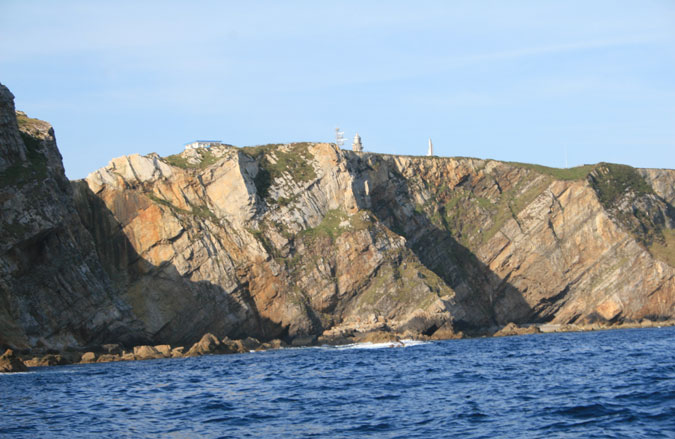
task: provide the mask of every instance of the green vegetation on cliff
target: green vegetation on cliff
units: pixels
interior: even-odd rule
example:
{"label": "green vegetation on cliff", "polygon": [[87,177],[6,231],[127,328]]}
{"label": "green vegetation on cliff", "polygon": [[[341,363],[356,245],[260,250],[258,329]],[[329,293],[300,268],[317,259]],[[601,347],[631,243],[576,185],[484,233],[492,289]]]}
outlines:
{"label": "green vegetation on cliff", "polygon": [[504,162],[510,165],[534,171],[542,174],[551,176],[559,180],[584,180],[595,167],[595,165],[586,165],[569,168],[554,168],[540,165],[516,162]]}
{"label": "green vegetation on cliff", "polygon": [[43,181],[47,176],[47,159],[41,151],[41,139],[40,139],[22,131],[20,133],[26,147],[26,161],[11,165],[0,173],[0,186],[22,186],[32,181]]}
{"label": "green vegetation on cliff", "polygon": [[672,266],[675,266],[675,230],[671,229],[662,229],[662,240],[656,240],[648,247],[651,254]]}
{"label": "green vegetation on cliff", "polygon": [[663,232],[663,227],[657,219],[659,212],[648,201],[647,197],[654,194],[653,189],[635,169],[630,166],[606,163],[599,163],[593,171],[588,175],[588,182],[597,194],[598,199],[605,209],[633,236],[647,248],[651,247],[655,243],[666,244]]}
{"label": "green vegetation on cliff", "polygon": [[300,233],[300,237],[304,239],[313,239],[321,237],[328,237],[332,243],[341,234],[347,231],[354,231],[366,229],[372,223],[367,212],[360,212],[350,216],[341,209],[334,209],[327,212],[321,222],[315,227],[306,229]]}
{"label": "green vegetation on cliff", "polygon": [[267,196],[270,187],[275,180],[285,174],[291,177],[294,181],[301,182],[309,181],[316,178],[316,174],[311,164],[312,155],[309,151],[310,142],[300,142],[286,145],[278,144],[272,144],[240,148],[243,152],[256,160],[260,167],[259,171],[254,181],[258,193],[263,199]]}
{"label": "green vegetation on cliff", "polygon": [[440,291],[448,292],[448,288],[439,277],[423,265],[415,258],[407,258],[403,261],[395,260],[390,260],[380,266],[377,272],[358,299],[358,303],[369,308],[377,314],[384,314],[383,310],[395,306],[407,307],[424,310],[438,299]]}
{"label": "green vegetation on cliff", "polygon": [[653,189],[635,169],[629,166],[616,164],[604,163],[599,163],[588,177],[589,182],[597,194],[600,201],[606,209],[610,209],[614,208],[616,203],[625,196],[629,194],[633,197],[637,197],[654,193]]}
{"label": "green vegetation on cliff", "polygon": [[205,205],[190,205],[190,210],[183,209],[176,206],[171,203],[170,202],[151,193],[144,194],[151,200],[156,203],[167,207],[176,214],[188,215],[195,216],[199,217],[203,219],[208,219],[217,224],[218,219],[214,213]]}
{"label": "green vegetation on cliff", "polygon": [[184,169],[203,169],[215,163],[222,158],[217,156],[207,148],[199,148],[195,150],[199,156],[199,161],[192,163],[188,161],[188,158],[181,153],[176,154],[165,157],[164,160],[169,164]]}
{"label": "green vegetation on cliff", "polygon": [[493,237],[504,225],[510,218],[517,219],[517,215],[548,187],[551,181],[549,176],[544,177],[533,174],[520,179],[514,186],[506,188],[497,198],[488,192],[461,186],[451,188],[446,184],[442,184],[437,188],[432,185],[428,187],[432,196],[425,204],[416,206],[416,212],[428,217],[434,225],[448,232],[458,241],[467,248],[475,249]]}

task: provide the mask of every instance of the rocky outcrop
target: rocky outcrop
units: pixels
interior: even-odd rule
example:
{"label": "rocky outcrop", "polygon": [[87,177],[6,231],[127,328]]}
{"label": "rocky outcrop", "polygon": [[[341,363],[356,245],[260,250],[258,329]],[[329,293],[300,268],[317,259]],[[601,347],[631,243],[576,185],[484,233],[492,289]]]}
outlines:
{"label": "rocky outcrop", "polygon": [[28,370],[27,366],[23,362],[19,357],[18,358],[10,348],[0,357],[0,373],[19,372],[23,372]]}
{"label": "rocky outcrop", "polygon": [[47,366],[64,365],[69,364],[68,360],[61,355],[55,354],[49,354],[37,360],[36,364],[31,365],[27,364],[27,366],[32,367],[39,366],[37,367]]}
{"label": "rocky outcrop", "polygon": [[74,206],[72,186],[65,177],[60,155],[55,143],[53,130],[49,124],[15,112],[11,93],[0,84],[0,345],[21,349],[30,347],[61,348],[108,340],[124,340],[142,335],[141,326],[135,326],[127,304],[119,298],[99,260],[90,234],[82,225]]}
{"label": "rocky outcrop", "polygon": [[138,346],[134,347],[133,352],[135,359],[140,360],[157,359],[161,358],[165,358],[165,355],[158,351],[155,347],[146,345],[141,345],[143,346]]}
{"label": "rocky outcrop", "polygon": [[226,348],[220,340],[212,334],[208,333],[203,335],[199,342],[195,343],[185,355],[188,357],[222,353],[226,353]]}
{"label": "rocky outcrop", "polygon": [[675,174],[672,170],[664,169],[637,169],[636,171],[643,177],[656,194],[662,198],[671,205],[675,204]]}
{"label": "rocky outcrop", "polygon": [[92,363],[96,362],[97,358],[96,354],[93,352],[86,352],[81,356],[80,361],[80,363],[84,363],[84,364],[88,363]]}
{"label": "rocky outcrop", "polygon": [[541,332],[539,328],[533,325],[525,327],[521,327],[512,322],[511,322],[493,334],[493,336],[497,337],[504,336],[511,336],[529,334],[536,334]]}
{"label": "rocky outcrop", "polygon": [[111,343],[144,347],[136,352],[96,352],[91,362],[106,355],[121,359],[178,357],[184,355],[167,345],[192,346],[185,355],[248,351],[260,342],[304,344],[415,336],[443,338],[490,332],[488,328],[532,323],[558,325],[611,324],[673,318],[675,311],[673,170],[639,170],[609,163],[564,170],[479,159],[393,156],[343,151],[331,144],[298,143],[241,148],[226,145],[190,150],[169,157],[133,155],[114,159],[107,166],[70,185],[66,182],[50,126],[19,113],[12,126],[11,99],[0,120],[4,145],[2,196],[3,244],[1,259],[0,344],[12,347],[89,346]]}

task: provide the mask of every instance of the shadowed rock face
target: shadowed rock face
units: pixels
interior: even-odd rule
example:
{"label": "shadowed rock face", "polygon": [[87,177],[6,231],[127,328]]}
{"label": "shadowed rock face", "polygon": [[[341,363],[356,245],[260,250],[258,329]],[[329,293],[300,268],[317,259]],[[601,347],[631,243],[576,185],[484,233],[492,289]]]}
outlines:
{"label": "shadowed rock face", "polygon": [[129,336],[140,336],[143,332],[139,325],[134,326],[129,306],[119,299],[99,261],[90,233],[84,228],[74,207],[71,185],[66,179],[51,125],[15,112],[11,93],[0,84],[0,345],[24,348],[37,346],[58,347],[102,341],[107,338],[124,339]]}
{"label": "shadowed rock face", "polygon": [[584,174],[487,160],[390,156],[342,151],[329,144],[302,143],[244,148],[221,146],[187,151],[168,157],[132,155],[111,160],[109,165],[70,185],[65,179],[49,125],[18,115],[20,131],[7,90],[0,122],[4,168],[23,166],[39,151],[47,165],[2,184],[3,234],[0,316],[0,343],[8,346],[75,345],[108,342],[159,344],[189,344],[210,333],[217,337],[299,340],[325,334],[335,337],[350,331],[390,329],[430,335],[439,328],[468,330],[515,322],[583,322],[673,318],[675,298],[672,190],[675,172],[667,170],[638,170],[600,163]]}

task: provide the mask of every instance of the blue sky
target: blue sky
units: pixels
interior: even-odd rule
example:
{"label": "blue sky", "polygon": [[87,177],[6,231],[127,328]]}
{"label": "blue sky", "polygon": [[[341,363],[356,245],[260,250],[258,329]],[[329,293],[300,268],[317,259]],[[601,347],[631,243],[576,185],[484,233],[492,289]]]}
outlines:
{"label": "blue sky", "polygon": [[358,130],[367,151],[403,154],[425,154],[427,137],[433,138],[436,155],[490,158],[564,167],[566,153],[569,166],[606,161],[642,167],[675,168],[675,1],[392,1],[296,2],[52,1],[0,0],[0,81],[14,92],[17,108],[53,124],[69,178],[81,178],[118,156],[132,153],[169,155],[181,151],[183,143],[196,139],[217,139],[239,146],[297,141],[334,141],[334,128],[339,125],[350,140]]}

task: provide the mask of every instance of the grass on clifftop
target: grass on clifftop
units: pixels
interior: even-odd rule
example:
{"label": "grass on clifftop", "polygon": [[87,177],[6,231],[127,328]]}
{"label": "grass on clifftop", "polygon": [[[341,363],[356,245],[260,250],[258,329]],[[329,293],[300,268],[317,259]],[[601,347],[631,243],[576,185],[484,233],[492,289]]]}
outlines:
{"label": "grass on clifftop", "polygon": [[540,165],[515,162],[504,162],[511,165],[535,171],[542,174],[549,175],[560,180],[580,180],[587,179],[598,195],[599,199],[606,208],[611,208],[625,194],[630,192],[638,196],[655,193],[651,187],[638,172],[635,168],[627,165],[615,164],[602,162],[595,165],[585,165],[572,168],[552,168]]}
{"label": "grass on clifftop", "polygon": [[599,199],[605,208],[611,209],[625,194],[630,192],[637,196],[645,195],[654,193],[653,189],[637,171],[637,170],[629,166],[616,164],[604,163],[599,163],[589,176],[589,182],[597,194]]}
{"label": "grass on clifftop", "polygon": [[197,163],[191,163],[180,153],[164,157],[164,161],[173,166],[185,169],[203,169],[217,162],[222,157],[218,157],[211,151],[207,148],[200,148],[196,150],[200,157],[200,161]]}
{"label": "grass on clifftop", "polygon": [[[262,145],[258,146],[240,148],[243,152],[258,161],[260,168],[257,176],[254,181],[258,194],[264,199],[267,195],[270,187],[276,179],[285,174],[289,176],[296,182],[304,182],[312,180],[317,177],[314,169],[311,164],[312,155],[309,151],[310,142],[300,142],[287,145],[277,144]],[[285,150],[284,146],[287,146],[288,150]]]}
{"label": "grass on clifftop", "polygon": [[21,112],[17,112],[16,115],[17,123],[20,129],[24,129],[29,128],[32,124],[36,122],[41,122],[37,119],[34,119],[27,116],[25,113]]}
{"label": "grass on clifftop", "polygon": [[559,180],[582,180],[586,178],[596,165],[586,165],[570,168],[554,168],[541,165],[516,162],[503,162],[510,165],[527,169],[543,174],[551,176]]}

